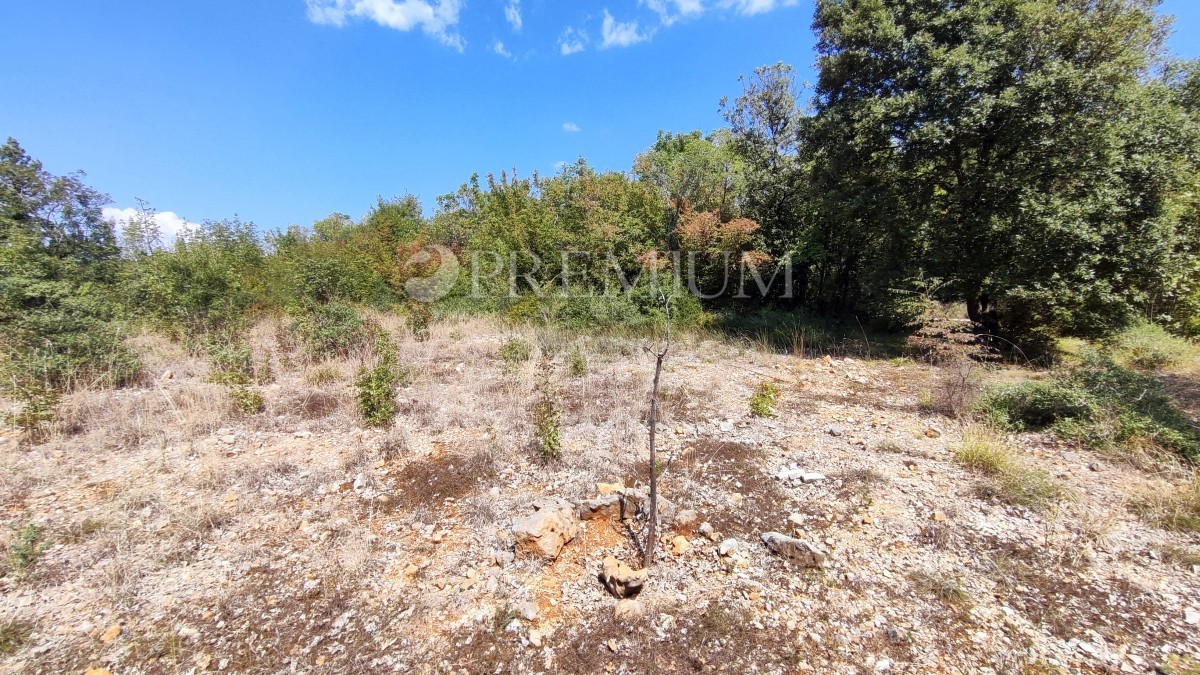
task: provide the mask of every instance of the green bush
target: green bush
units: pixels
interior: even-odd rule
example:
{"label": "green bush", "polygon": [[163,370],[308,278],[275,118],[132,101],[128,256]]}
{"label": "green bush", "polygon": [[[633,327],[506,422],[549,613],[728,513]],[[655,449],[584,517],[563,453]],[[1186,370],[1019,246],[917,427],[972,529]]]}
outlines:
{"label": "green bush", "polygon": [[305,308],[293,308],[294,327],[308,355],[314,358],[321,358],[331,356],[346,356],[368,344],[375,331],[374,327],[363,320],[353,306],[340,302],[334,302],[329,304],[311,305]]}
{"label": "green bush", "polygon": [[752,415],[759,417],[771,417],[775,416],[778,397],[780,393],[779,388],[773,383],[769,381],[763,381],[756,388],[749,400],[749,403]]}
{"label": "green bush", "polygon": [[989,389],[982,394],[978,407],[990,421],[1011,429],[1022,430],[1050,428],[1060,435],[1099,449],[1119,448],[1131,444],[1148,444],[1193,461],[1200,459],[1200,441],[1195,428],[1155,378],[1118,365],[1109,356],[1090,351],[1084,353],[1082,365],[1072,370],[1058,373],[1047,381],[1028,382]]}
{"label": "green bush", "polygon": [[571,377],[581,377],[587,373],[588,367],[588,361],[581,347],[577,344],[572,346],[568,356],[568,371]]}
{"label": "green bush", "polygon": [[258,390],[242,385],[238,385],[231,388],[228,393],[235,410],[240,413],[248,416],[256,414],[262,411],[266,405],[262,395]]}
{"label": "green bush", "polygon": [[407,373],[398,367],[395,345],[385,336],[379,335],[374,342],[375,361],[373,365],[360,368],[355,381],[359,412],[367,426],[382,427],[392,425],[397,413],[396,392],[401,383],[407,379]]}
{"label": "green bush", "polygon": [[526,340],[519,338],[513,338],[504,343],[499,352],[499,357],[504,363],[507,370],[511,372],[515,372],[519,370],[521,365],[529,360],[532,356],[532,346]]}
{"label": "green bush", "polygon": [[1166,369],[1200,357],[1200,348],[1183,338],[1171,334],[1159,325],[1146,323],[1134,326],[1118,334],[1110,341],[1114,357],[1120,362],[1138,370],[1153,371]]}

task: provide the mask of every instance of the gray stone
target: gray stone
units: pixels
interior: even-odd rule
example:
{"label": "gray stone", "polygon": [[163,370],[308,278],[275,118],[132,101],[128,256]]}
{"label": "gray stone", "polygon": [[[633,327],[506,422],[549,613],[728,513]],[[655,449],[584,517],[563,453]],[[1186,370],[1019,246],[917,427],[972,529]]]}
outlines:
{"label": "gray stone", "polygon": [[537,619],[538,615],[538,608],[536,603],[532,601],[526,601],[517,604],[514,608],[514,610],[519,617],[527,621],[531,622]]}
{"label": "gray stone", "polygon": [[828,427],[827,431],[830,435],[836,437],[841,437],[844,433],[844,429],[840,425],[833,424]]}
{"label": "gray stone", "polygon": [[824,567],[827,558],[825,554],[810,543],[799,540],[777,532],[766,532],[761,535],[761,540],[771,551],[795,564],[805,567],[816,568]]}

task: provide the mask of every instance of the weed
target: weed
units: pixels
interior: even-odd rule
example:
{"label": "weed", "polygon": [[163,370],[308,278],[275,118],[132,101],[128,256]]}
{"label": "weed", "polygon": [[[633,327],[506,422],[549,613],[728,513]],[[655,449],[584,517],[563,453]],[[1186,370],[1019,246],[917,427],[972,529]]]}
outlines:
{"label": "weed", "polygon": [[305,374],[304,378],[306,383],[319,386],[325,385],[340,381],[343,377],[343,373],[337,365],[329,363],[325,363],[310,368]]}
{"label": "weed", "polygon": [[501,348],[499,352],[500,359],[504,362],[506,370],[511,373],[515,373],[520,369],[521,365],[530,359],[532,355],[532,347],[528,342],[520,338],[514,338],[507,341]]}
{"label": "weed", "polygon": [[971,597],[958,579],[936,576],[921,572],[913,572],[909,577],[915,589],[922,593],[933,597],[953,607],[961,609],[969,607],[971,603]]}
{"label": "weed", "polygon": [[6,423],[15,426],[21,430],[25,441],[29,443],[38,443],[48,435],[56,417],[56,409],[59,402],[59,392],[38,381],[29,381],[15,388],[14,396],[21,404],[21,410],[6,417]]}
{"label": "weed", "polygon": [[250,416],[261,412],[265,407],[265,402],[263,397],[260,392],[256,389],[239,384],[234,386],[229,390],[228,394],[235,411],[246,416]]}
{"label": "weed", "polygon": [[36,564],[41,554],[48,548],[48,543],[43,540],[43,530],[33,522],[29,522],[16,531],[13,538],[8,547],[8,559],[11,567],[18,575],[23,576],[29,572]]}
{"label": "weed", "polygon": [[763,417],[771,417],[775,416],[778,399],[780,392],[778,386],[769,381],[763,381],[756,388],[749,400],[751,412],[754,416]]}
{"label": "weed", "polygon": [[494,632],[499,633],[505,630],[510,624],[518,619],[518,614],[511,604],[507,602],[496,607],[492,617],[492,628]]}
{"label": "weed", "polygon": [[293,327],[299,336],[309,357],[347,356],[357,349],[368,345],[374,334],[378,332],[378,327],[363,320],[352,306],[338,301],[326,304],[311,306],[306,309],[292,308],[291,313],[294,319]]}

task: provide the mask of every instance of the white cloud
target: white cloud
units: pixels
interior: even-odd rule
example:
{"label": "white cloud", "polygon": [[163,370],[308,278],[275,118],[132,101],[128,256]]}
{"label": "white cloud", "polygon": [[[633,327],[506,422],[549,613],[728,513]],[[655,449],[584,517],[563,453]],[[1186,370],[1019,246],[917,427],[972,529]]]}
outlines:
{"label": "white cloud", "polygon": [[313,23],[340,27],[345,25],[349,19],[367,19],[382,26],[405,32],[419,27],[428,35],[461,52],[466,45],[456,29],[463,0],[306,0],[308,19]]}
{"label": "white cloud", "polygon": [[505,18],[512,27],[514,31],[521,31],[523,25],[523,21],[520,10],[519,0],[511,0],[505,7]]}
{"label": "white cloud", "polygon": [[511,58],[512,54],[508,50],[502,41],[496,40],[493,45],[493,50],[496,54],[506,58]]}
{"label": "white cloud", "polygon": [[605,8],[602,29],[602,41],[601,48],[620,47],[627,47],[650,39],[652,32],[640,33],[637,21],[627,22],[618,22]]}
{"label": "white cloud", "polygon": [[581,131],[580,127],[576,124],[572,122],[564,122],[561,129],[565,132],[576,133]]}
{"label": "white cloud", "polygon": [[732,8],[739,13],[745,15],[753,15],[768,12],[778,7],[784,7],[795,6],[799,0],[722,0],[721,5],[722,8]]}
{"label": "white cloud", "polygon": [[587,37],[585,33],[572,27],[568,27],[559,38],[558,42],[561,54],[565,56],[580,52],[584,50],[587,41]]}
{"label": "white cloud", "polygon": [[[196,224],[190,222],[173,212],[154,212],[154,221],[158,225],[163,245],[172,245],[179,233],[195,228]],[[140,212],[135,208],[126,208],[122,209],[111,207],[104,207],[102,213],[103,217],[114,222],[119,230]]]}
{"label": "white cloud", "polygon": [[702,0],[639,0],[639,4],[647,7],[658,14],[663,25],[670,26],[680,19],[686,17],[698,16],[704,12],[704,6]]}

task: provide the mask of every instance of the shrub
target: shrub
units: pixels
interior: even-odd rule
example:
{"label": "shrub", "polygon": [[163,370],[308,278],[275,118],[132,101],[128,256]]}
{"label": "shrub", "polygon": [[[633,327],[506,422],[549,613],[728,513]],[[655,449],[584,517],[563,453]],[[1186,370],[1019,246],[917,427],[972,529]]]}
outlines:
{"label": "shrub", "polygon": [[367,426],[382,427],[391,425],[397,415],[396,394],[397,388],[408,375],[398,367],[395,347],[386,336],[380,335],[376,338],[373,348],[376,360],[373,366],[360,368],[355,381],[359,412]]}
{"label": "shrub", "polygon": [[504,363],[506,368],[510,372],[515,372],[519,370],[521,365],[532,357],[532,347],[528,342],[520,338],[514,338],[507,341],[501,348],[499,352],[499,356]]}
{"label": "shrub", "polygon": [[34,626],[31,622],[11,618],[0,622],[0,656],[8,656],[13,654],[24,645],[32,634]]}
{"label": "shrub", "polygon": [[294,326],[308,355],[314,358],[330,356],[347,356],[352,352],[367,345],[377,329],[363,320],[353,306],[338,302],[319,305],[310,305],[305,308],[293,308],[291,312],[295,319]]}
{"label": "shrub", "polygon": [[550,380],[551,370],[548,363],[542,362],[542,380],[539,386],[539,397],[534,405],[533,412],[536,450],[539,457],[543,463],[560,460],[562,456],[561,434],[561,415],[556,392]]}
{"label": "shrub", "polygon": [[581,377],[587,373],[588,368],[588,364],[586,356],[580,346],[576,344],[571,349],[568,355],[568,372],[571,377]]}
{"label": "shrub", "polygon": [[980,400],[979,408],[992,423],[1018,430],[1050,428],[1060,435],[1099,450],[1108,450],[1131,446],[1147,446],[1175,454],[1192,461],[1200,459],[1200,440],[1194,427],[1155,378],[1118,365],[1108,356],[1094,352],[1084,352],[1081,366],[1071,371],[1058,373],[1048,380],[1010,385],[988,390]]}
{"label": "shrub", "polygon": [[415,340],[419,342],[426,342],[430,337],[429,327],[433,317],[431,309],[427,303],[414,302],[410,305],[409,316],[409,324]]}
{"label": "shrub", "polygon": [[1138,325],[1121,332],[1111,342],[1112,350],[1117,361],[1132,368],[1147,371],[1154,371],[1166,369],[1200,357],[1200,349],[1185,339],[1172,335],[1159,325],[1146,323]]}
{"label": "shrub", "polygon": [[261,412],[265,406],[265,402],[262,395],[258,390],[242,385],[238,385],[231,388],[228,393],[235,410],[241,414],[249,416]]}
{"label": "shrub", "polygon": [[771,417],[775,416],[778,397],[780,392],[777,386],[773,383],[769,381],[763,381],[756,388],[749,400],[751,412],[754,416],[763,417]]}

